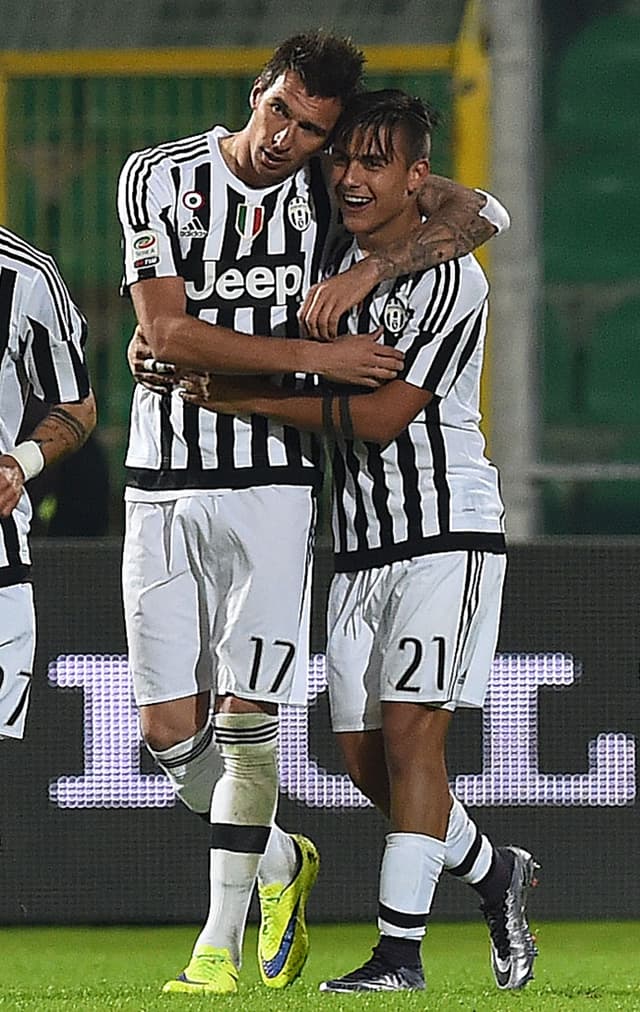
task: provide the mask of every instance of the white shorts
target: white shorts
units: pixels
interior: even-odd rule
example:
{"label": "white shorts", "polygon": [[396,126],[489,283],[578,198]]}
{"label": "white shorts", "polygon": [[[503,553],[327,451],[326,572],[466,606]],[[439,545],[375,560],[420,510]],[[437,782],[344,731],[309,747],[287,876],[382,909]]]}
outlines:
{"label": "white shorts", "polygon": [[32,585],[24,583],[0,588],[0,738],[23,738],[29,699],[35,649],[35,617]]}
{"label": "white shorts", "polygon": [[458,551],[417,557],[361,572],[336,574],[329,589],[327,674],[333,731],[371,730],[381,727],[381,701],[421,703],[452,710],[459,706],[482,707],[498,637],[506,556],[476,551]]}
{"label": "white shorts", "polygon": [[306,705],[308,665],[312,544],[316,505],[310,488],[286,486],[269,486],[201,493],[161,502],[127,502],[123,565],[123,592],[130,664],[138,706],[182,698],[204,691],[290,705]]}

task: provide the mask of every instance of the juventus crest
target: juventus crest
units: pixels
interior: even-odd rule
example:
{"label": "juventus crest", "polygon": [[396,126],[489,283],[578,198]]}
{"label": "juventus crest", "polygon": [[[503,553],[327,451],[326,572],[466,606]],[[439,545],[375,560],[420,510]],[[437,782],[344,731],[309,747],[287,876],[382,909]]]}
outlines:
{"label": "juventus crest", "polygon": [[298,231],[303,232],[308,228],[311,222],[311,211],[308,202],[304,197],[296,196],[288,203],[287,213],[290,224]]}
{"label": "juventus crest", "polygon": [[393,334],[398,334],[403,331],[412,314],[405,299],[401,296],[396,294],[389,297],[387,301],[384,309],[382,321],[384,326],[387,331]]}

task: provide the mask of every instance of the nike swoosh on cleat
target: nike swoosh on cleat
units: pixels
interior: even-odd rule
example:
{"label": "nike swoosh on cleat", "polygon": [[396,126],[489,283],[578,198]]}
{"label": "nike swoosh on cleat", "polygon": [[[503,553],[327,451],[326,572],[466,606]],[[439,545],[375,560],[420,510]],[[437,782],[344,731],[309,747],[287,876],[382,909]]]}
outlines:
{"label": "nike swoosh on cleat", "polygon": [[511,968],[510,960],[501,961],[497,956],[494,962],[495,975],[499,987],[504,987],[509,983]]}
{"label": "nike swoosh on cleat", "polygon": [[275,978],[281,971],[285,964],[291,949],[294,936],[298,909],[300,900],[297,901],[282,938],[280,946],[275,955],[269,960],[262,960],[262,964],[265,974],[269,978]]}

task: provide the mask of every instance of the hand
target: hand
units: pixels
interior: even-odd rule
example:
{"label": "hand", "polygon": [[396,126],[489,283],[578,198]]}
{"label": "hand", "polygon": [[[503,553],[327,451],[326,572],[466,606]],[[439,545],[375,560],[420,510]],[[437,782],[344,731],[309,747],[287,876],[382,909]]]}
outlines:
{"label": "hand", "polygon": [[370,334],[352,335],[339,339],[330,345],[318,348],[317,360],[318,364],[314,370],[328,380],[337,383],[376,388],[391,380],[396,379],[404,366],[404,354],[396,349],[376,342],[383,330],[380,329]]}
{"label": "hand", "polygon": [[127,358],[130,370],[135,381],[154,393],[164,394],[169,392],[173,389],[176,370],[174,366],[170,363],[159,362],[153,357],[153,353],[142,332],[140,326],[137,326],[127,348]]}
{"label": "hand", "polygon": [[373,259],[368,257],[354,265],[348,270],[310,288],[298,312],[298,318],[303,329],[308,337],[316,340],[331,341],[337,337],[338,327],[341,316],[351,308],[361,303],[378,282],[380,278]]}
{"label": "hand", "polygon": [[24,487],[24,473],[16,460],[7,454],[2,454],[0,458],[0,517],[5,518],[9,516],[19,501]]}
{"label": "hand", "polygon": [[186,402],[202,408],[224,414],[251,414],[251,398],[263,392],[266,384],[263,378],[220,376],[209,373],[183,373],[179,381],[180,395]]}

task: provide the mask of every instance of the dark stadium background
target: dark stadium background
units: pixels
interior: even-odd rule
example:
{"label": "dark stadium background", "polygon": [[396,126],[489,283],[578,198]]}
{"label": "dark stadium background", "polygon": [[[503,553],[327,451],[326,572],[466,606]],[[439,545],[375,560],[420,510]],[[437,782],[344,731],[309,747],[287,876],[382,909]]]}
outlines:
{"label": "dark stadium background", "polygon": [[[47,668],[61,654],[119,655],[125,652],[119,585],[119,542],[48,541],[35,545],[39,640],[31,717],[24,743],[3,745],[0,887],[3,923],[98,922],[170,923],[199,921],[206,909],[207,828],[182,807],[59,809],[48,800],[51,780],[84,773],[83,692],[48,685]],[[640,736],[640,631],[638,627],[640,546],[614,542],[606,544],[558,541],[513,548],[511,553],[500,652],[570,654],[582,665],[582,676],[573,686],[540,690],[537,760],[542,773],[577,774],[587,771],[587,743],[601,733]],[[473,808],[472,814],[495,841],[525,844],[541,862],[541,885],[531,902],[537,918],[628,918],[636,916],[636,875],[632,856],[637,849],[638,810],[635,780],[637,757],[633,746],[632,802],[625,805],[515,805]],[[385,823],[370,809],[318,808],[292,801],[282,793],[279,818],[284,828],[306,832],[319,844],[324,868],[313,898],[313,918],[319,921],[366,920],[374,917],[377,875]],[[456,716],[450,741],[450,775],[481,773],[483,760],[482,715],[462,712]],[[310,757],[330,772],[342,772],[329,729],[326,694],[320,695],[310,714]],[[474,894],[444,876],[433,915],[439,919],[464,919],[478,916]],[[313,641],[315,652],[324,646],[322,613],[331,557],[322,550],[317,567]],[[154,772],[142,749],[141,771]],[[612,790],[624,774],[618,768],[612,772]],[[522,729],[510,728],[515,743]],[[111,777],[119,774],[114,754]]]}

